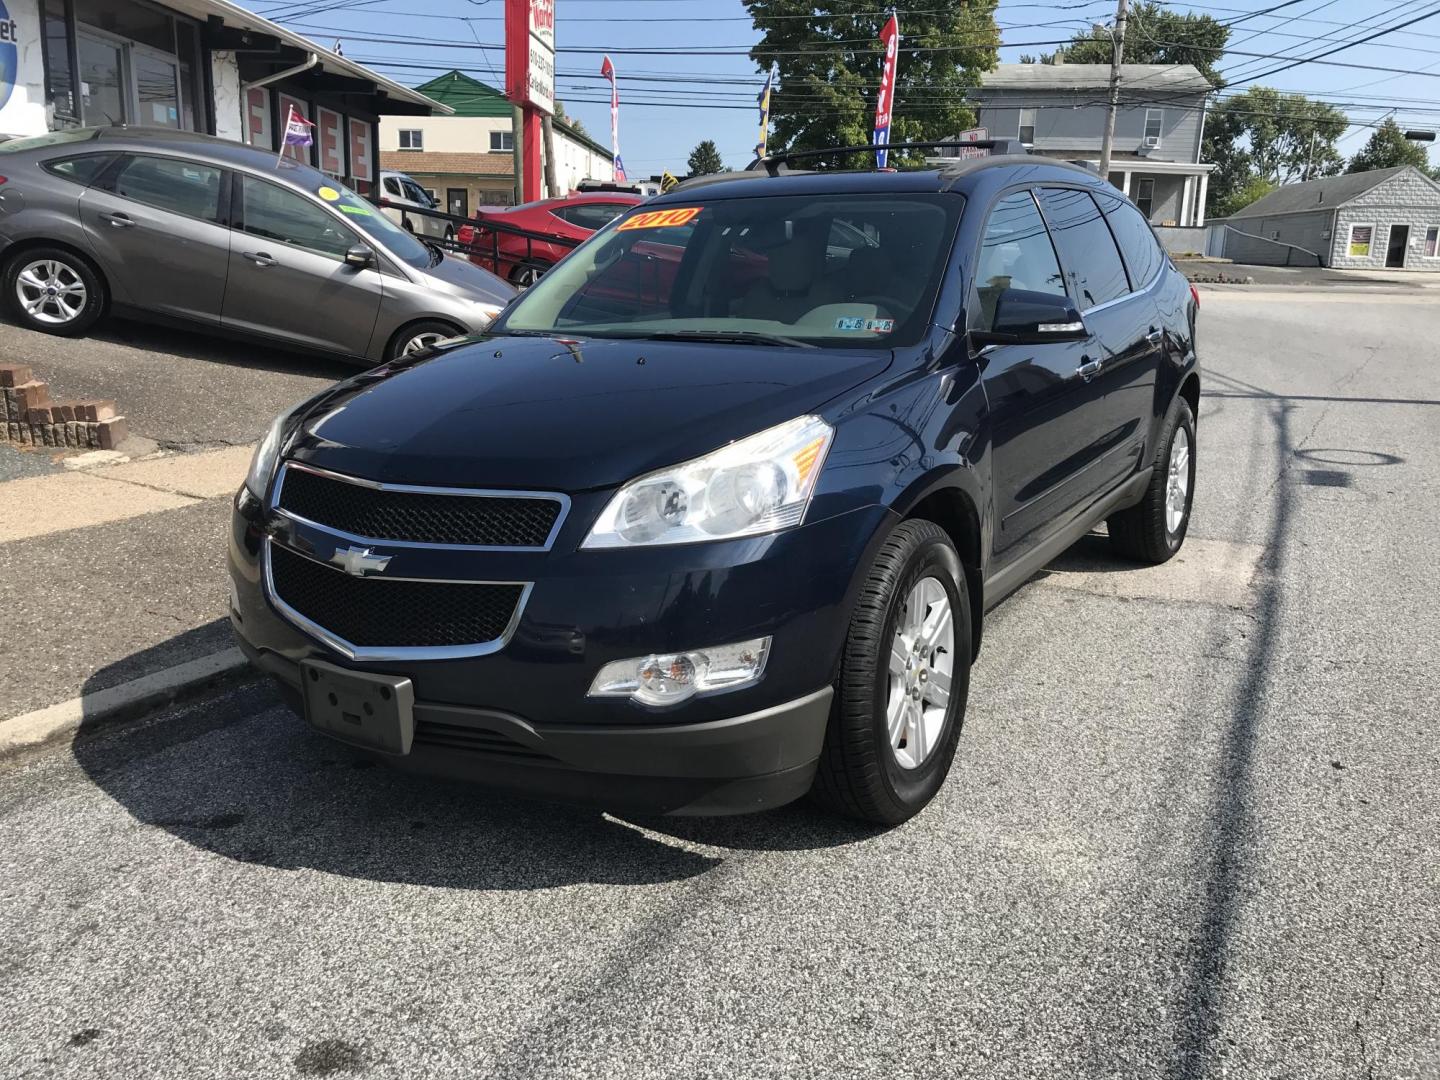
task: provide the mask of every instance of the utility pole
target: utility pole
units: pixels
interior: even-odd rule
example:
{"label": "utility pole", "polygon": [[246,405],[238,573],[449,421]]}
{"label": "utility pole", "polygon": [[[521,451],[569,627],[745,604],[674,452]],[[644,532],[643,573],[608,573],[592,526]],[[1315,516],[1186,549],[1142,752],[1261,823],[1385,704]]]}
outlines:
{"label": "utility pole", "polygon": [[1316,137],[1317,131],[1312,129],[1312,131],[1304,176],[1304,179],[1307,183],[1311,178]]}
{"label": "utility pole", "polygon": [[554,150],[553,118],[549,113],[542,116],[543,150],[544,158],[543,167],[546,189],[545,197],[552,198],[559,197],[561,193],[558,188],[556,160]]}
{"label": "utility pole", "polygon": [[1127,0],[1117,0],[1116,23],[1112,36],[1114,46],[1113,50],[1109,90],[1109,103],[1100,161],[1100,175],[1108,180],[1109,176],[1116,119],[1119,101],[1120,73],[1127,16]]}

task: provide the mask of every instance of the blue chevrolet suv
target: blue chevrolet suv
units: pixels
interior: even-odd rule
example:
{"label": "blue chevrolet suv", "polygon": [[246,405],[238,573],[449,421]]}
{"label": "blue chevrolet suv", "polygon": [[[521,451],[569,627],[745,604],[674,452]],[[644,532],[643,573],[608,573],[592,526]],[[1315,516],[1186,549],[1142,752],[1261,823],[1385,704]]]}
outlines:
{"label": "blue chevrolet suv", "polygon": [[311,726],[403,767],[550,798],[694,815],[762,810],[808,794],[838,812],[883,824],[904,821],[935,796],[954,760],[985,613],[1079,537],[1103,523],[1118,554],[1150,564],[1168,560],[1184,542],[1194,487],[1198,300],[1134,206],[1095,174],[1060,162],[1005,154],[916,171],[755,174],[678,190],[643,205],[595,235],[510,305],[486,335],[440,346],[343,381],[275,421],[234,503],[231,620],[251,661],[274,677]]}

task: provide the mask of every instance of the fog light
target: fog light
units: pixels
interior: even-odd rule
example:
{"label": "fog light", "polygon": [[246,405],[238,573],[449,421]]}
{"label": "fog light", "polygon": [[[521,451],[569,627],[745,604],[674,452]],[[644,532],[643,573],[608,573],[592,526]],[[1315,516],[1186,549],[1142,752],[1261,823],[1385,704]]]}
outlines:
{"label": "fog light", "polygon": [[763,674],[771,639],[767,637],[735,644],[612,662],[604,666],[593,681],[589,697],[627,697],[645,704],[660,706],[679,703],[699,693],[737,689],[757,682]]}

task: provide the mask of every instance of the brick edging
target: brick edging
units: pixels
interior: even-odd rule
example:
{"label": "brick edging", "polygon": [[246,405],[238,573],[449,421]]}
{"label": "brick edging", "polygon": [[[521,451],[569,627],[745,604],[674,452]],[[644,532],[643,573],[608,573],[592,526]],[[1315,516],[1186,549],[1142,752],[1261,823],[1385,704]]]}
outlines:
{"label": "brick edging", "polygon": [[25,445],[67,448],[113,449],[127,437],[128,427],[125,417],[118,415],[114,401],[98,399],[51,401],[47,382],[36,380],[31,367],[20,364],[0,364],[0,440]]}

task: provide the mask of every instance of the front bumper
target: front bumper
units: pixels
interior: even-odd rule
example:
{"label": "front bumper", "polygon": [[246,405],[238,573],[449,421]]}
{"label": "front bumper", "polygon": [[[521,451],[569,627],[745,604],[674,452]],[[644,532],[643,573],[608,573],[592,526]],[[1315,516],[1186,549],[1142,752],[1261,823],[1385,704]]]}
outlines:
{"label": "front bumper", "polygon": [[[404,770],[462,780],[529,796],[629,810],[696,815],[749,813],[780,806],[801,797],[811,785],[828,720],[833,689],[828,686],[802,698],[752,713],[709,722],[638,726],[543,725],[500,711],[417,701],[414,706],[415,738],[408,755],[374,754],[377,759]],[[258,652],[241,637],[242,648],[257,667],[274,677],[293,710],[302,713],[299,665],[271,652]]]}
{"label": "front bumper", "polygon": [[[299,703],[299,664],[308,659],[412,680],[415,698],[415,743],[410,755],[386,759],[401,768],[458,777],[539,796],[682,813],[747,812],[789,802],[808,790],[820,752],[855,585],[886,529],[888,509],[870,506],[772,536],[640,551],[579,551],[578,539],[593,516],[578,501],[552,550],[527,554],[486,552],[463,556],[437,554],[406,565],[405,573],[432,573],[437,579],[530,581],[534,584],[509,641],[492,654],[453,658],[355,661],[340,654],[278,612],[262,586],[262,545],[289,541],[283,525],[256,505],[237,505],[231,537],[232,621],[246,653]],[[755,685],[730,692],[699,695],[676,707],[652,708],[628,700],[587,697],[594,675],[610,661],[681,649],[704,648],[763,636],[773,639],[764,677]]]}

